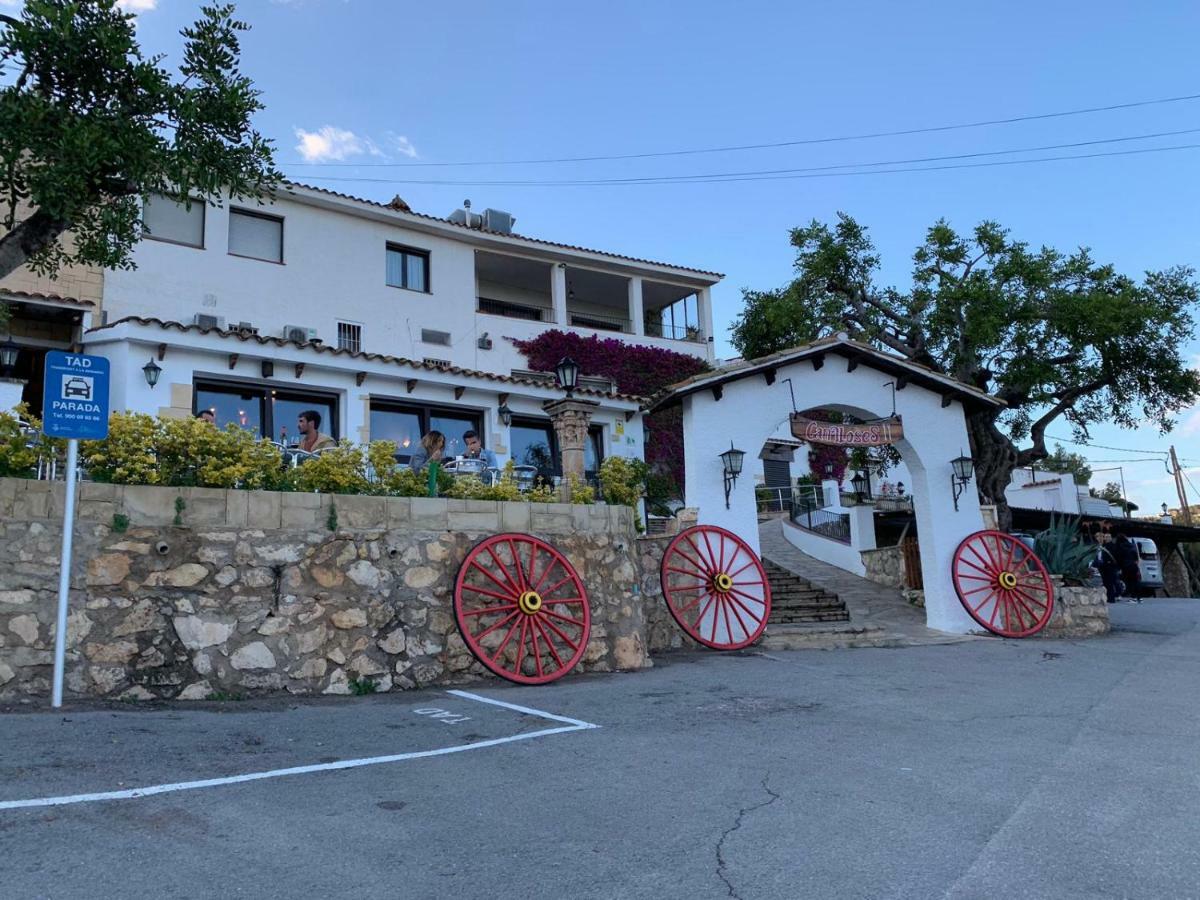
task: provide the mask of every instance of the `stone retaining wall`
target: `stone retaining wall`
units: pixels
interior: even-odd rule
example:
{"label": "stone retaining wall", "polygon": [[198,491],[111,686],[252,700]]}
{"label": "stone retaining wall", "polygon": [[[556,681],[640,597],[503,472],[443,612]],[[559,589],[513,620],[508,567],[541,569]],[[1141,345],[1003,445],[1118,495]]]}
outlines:
{"label": "stone retaining wall", "polygon": [[1054,610],[1048,623],[1037,636],[1050,638],[1083,637],[1109,633],[1110,623],[1106,593],[1103,587],[1065,586],[1059,576],[1051,576],[1055,594]]}
{"label": "stone retaining wall", "polygon": [[[370,679],[378,691],[468,681],[486,674],[461,641],[452,615],[452,584],[465,553],[481,539],[500,530],[535,533],[558,547],[577,569],[589,592],[593,630],[582,668],[592,672],[648,667],[648,634],[656,629],[648,618],[631,511],[623,507],[269,493],[82,484],[80,492],[67,646],[67,694],[140,699],[156,697],[188,699],[284,690],[294,693],[349,693],[354,682]],[[64,486],[0,478],[0,696],[49,695]],[[126,531],[116,531],[113,514],[129,517]]]}
{"label": "stone retaining wall", "polygon": [[866,571],[865,577],[871,581],[891,588],[902,589],[906,586],[903,554],[901,546],[894,546],[861,551],[861,555]]}

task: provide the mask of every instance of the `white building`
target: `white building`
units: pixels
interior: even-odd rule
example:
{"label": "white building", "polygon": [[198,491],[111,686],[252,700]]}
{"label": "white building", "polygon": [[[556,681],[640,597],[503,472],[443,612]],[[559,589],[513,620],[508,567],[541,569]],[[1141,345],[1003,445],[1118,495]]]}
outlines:
{"label": "white building", "polygon": [[[532,372],[514,343],[554,328],[713,358],[710,290],[720,274],[519,236],[505,212],[459,210],[447,219],[413,213],[400,200],[388,205],[292,184],[269,206],[232,201],[216,208],[197,202],[189,208],[152,197],[144,214],[151,236],[135,248],[133,270],[105,272],[102,320],[82,335],[86,351],[108,357],[113,367],[112,407],[180,417],[213,408],[221,425],[232,420],[277,440],[294,437],[298,412],[314,408],[323,415],[322,429],[336,438],[395,440],[403,450],[434,428],[446,434],[451,455],[460,449],[462,432],[477,429],[499,457],[546,466],[558,457],[543,402],[563,396],[550,375]],[[642,456],[642,429],[638,398],[619,395],[604,379],[583,379],[581,396],[600,402],[593,419],[588,469],[606,454]],[[142,370],[152,360],[162,369],[158,385],[151,388]]]}

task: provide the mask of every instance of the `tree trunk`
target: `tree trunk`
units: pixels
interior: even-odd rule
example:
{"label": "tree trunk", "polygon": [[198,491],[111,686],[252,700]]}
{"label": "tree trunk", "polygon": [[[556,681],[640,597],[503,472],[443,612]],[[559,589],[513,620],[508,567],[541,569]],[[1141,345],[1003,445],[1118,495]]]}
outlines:
{"label": "tree trunk", "polygon": [[57,218],[39,210],[17,224],[14,229],[0,238],[0,278],[5,277],[27,262],[32,257],[56,241],[68,228],[70,223],[65,220]]}
{"label": "tree trunk", "polygon": [[983,503],[995,504],[998,528],[1003,531],[1011,530],[1012,516],[1005,497],[1005,490],[1010,481],[1012,471],[1017,467],[1018,452],[1012,441],[996,427],[994,412],[977,412],[968,414],[967,424],[975,467],[975,483]]}

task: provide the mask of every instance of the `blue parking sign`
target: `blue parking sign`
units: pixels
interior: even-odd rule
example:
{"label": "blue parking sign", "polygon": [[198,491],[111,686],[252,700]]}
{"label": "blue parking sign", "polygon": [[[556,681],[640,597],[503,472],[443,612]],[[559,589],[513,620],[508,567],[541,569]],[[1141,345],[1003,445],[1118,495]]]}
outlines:
{"label": "blue parking sign", "polygon": [[108,360],[103,357],[56,351],[49,351],[46,356],[43,403],[43,431],[48,437],[90,440],[104,439],[108,434],[110,373]]}

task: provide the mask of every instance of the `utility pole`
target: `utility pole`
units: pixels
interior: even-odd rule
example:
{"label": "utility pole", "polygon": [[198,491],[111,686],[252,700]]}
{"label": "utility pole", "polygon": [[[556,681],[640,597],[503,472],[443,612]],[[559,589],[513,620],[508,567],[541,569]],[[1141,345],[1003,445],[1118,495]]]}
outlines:
{"label": "utility pole", "polygon": [[1192,523],[1192,518],[1180,465],[1176,453],[1175,447],[1171,444],[1169,452],[1172,468],[1180,504],[1181,513],[1185,525],[1190,527]]}

